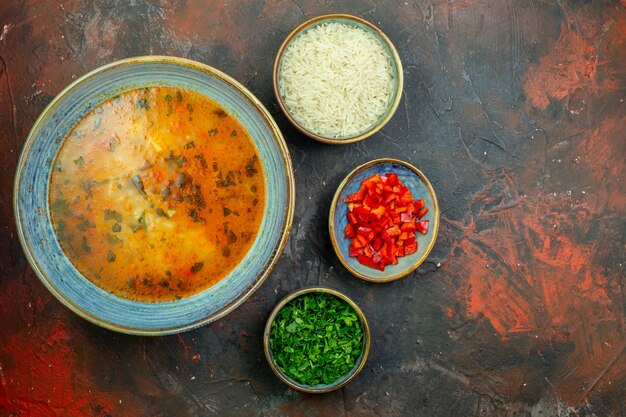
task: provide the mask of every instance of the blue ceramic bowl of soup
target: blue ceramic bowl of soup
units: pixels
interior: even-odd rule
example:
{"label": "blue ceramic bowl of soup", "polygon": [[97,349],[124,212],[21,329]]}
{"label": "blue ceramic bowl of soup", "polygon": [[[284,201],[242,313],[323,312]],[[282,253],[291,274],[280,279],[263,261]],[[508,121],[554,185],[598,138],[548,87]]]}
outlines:
{"label": "blue ceramic bowl of soup", "polygon": [[[332,244],[341,263],[354,275],[364,280],[376,283],[389,282],[404,277],[412,272],[425,261],[435,243],[439,225],[439,208],[435,192],[431,184],[427,178],[419,169],[408,163],[400,160],[388,158],[381,158],[364,163],[353,170],[340,184],[334,196],[329,215],[329,230]],[[350,257],[350,249],[351,239],[345,237],[345,230],[349,221],[347,216],[348,204],[344,201],[349,195],[358,191],[363,181],[376,174],[383,176],[388,173],[395,173],[401,182],[412,194],[415,200],[423,199],[428,211],[421,220],[427,220],[429,224],[427,234],[416,233],[417,251],[408,255],[397,258],[397,264],[386,265],[383,271],[361,264],[356,257]]]}
{"label": "blue ceramic bowl of soup", "polygon": [[[17,169],[14,193],[14,208],[19,238],[28,260],[37,276],[56,298],[77,314],[102,327],[130,334],[159,335],[183,331],[220,319],[245,301],[267,278],[282,253],[290,230],[294,211],[294,179],[290,156],[281,132],[267,110],[247,89],[229,76],[204,64],[180,58],[149,56],[118,61],[94,70],[68,86],[49,104],[35,123],[26,141]],[[223,278],[198,292],[166,300],[150,301],[122,296],[95,284],[99,280],[87,277],[70,257],[60,238],[63,228],[54,217],[88,197],[99,184],[112,189],[116,178],[112,172],[111,180],[87,182],[86,195],[59,198],[58,193],[69,192],[63,185],[72,182],[69,177],[52,188],[53,170],[73,169],[77,172],[87,169],[91,160],[81,155],[63,168],[58,160],[69,138],[80,141],[82,133],[75,130],[85,118],[92,117],[134,91],[158,91],[162,88],[184,93],[163,95],[168,116],[177,105],[190,113],[188,119],[192,120],[192,105],[182,106],[182,94],[206,98],[222,109],[209,116],[195,113],[193,117],[224,117],[225,113],[236,120],[238,129],[245,129],[257,153],[243,172],[243,177],[262,172],[264,189],[258,226],[240,260]],[[116,232],[124,233],[120,213],[124,207],[120,204],[108,208],[92,221],[87,216],[77,227],[89,237],[97,222],[106,221],[113,225],[111,236]],[[235,174],[217,172],[217,163],[212,164],[218,180],[195,184],[181,175],[179,201],[194,203],[192,188],[211,187],[214,182],[226,186],[236,183]],[[187,213],[197,223],[222,225],[228,239],[239,240],[246,236],[229,231],[225,216],[239,216],[239,212],[223,206],[223,210],[207,212],[201,217],[191,209]],[[194,163],[210,174],[212,161],[181,156],[171,152],[159,160],[164,170]],[[111,262],[121,260],[114,252],[100,253],[98,242],[83,238],[81,245],[85,250],[86,262],[104,258]],[[147,199],[151,191],[138,177],[118,179],[117,188],[134,187],[139,195],[136,200]],[[208,129],[200,140],[185,140],[184,151],[201,148],[202,140],[212,139],[217,132]],[[193,255],[185,247],[162,255],[190,262]],[[151,218],[162,222],[176,216],[150,203],[155,212]],[[143,215],[130,226],[133,232],[144,233],[146,221]],[[196,274],[213,260],[193,263],[188,275]],[[133,254],[138,261],[151,244],[147,234],[145,248],[135,247]],[[104,152],[111,151],[126,139],[113,137]],[[159,202],[173,198],[169,189],[162,188]],[[136,103],[141,112],[148,109],[148,100],[140,100]],[[228,136],[234,141],[242,136],[233,129]],[[166,263],[164,259],[147,259],[146,264]],[[162,291],[167,291],[168,282],[160,282]],[[240,148],[233,146],[231,155],[236,156]],[[128,279],[128,286],[142,283]],[[82,210],[86,213],[92,208],[88,203]],[[92,130],[101,129],[97,121]],[[195,202],[204,209],[205,202]]]}

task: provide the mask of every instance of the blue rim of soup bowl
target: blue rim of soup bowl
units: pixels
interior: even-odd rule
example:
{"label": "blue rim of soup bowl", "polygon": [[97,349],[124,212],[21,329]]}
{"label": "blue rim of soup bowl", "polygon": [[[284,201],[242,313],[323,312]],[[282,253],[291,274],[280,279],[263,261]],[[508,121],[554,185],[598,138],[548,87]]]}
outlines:
{"label": "blue rim of soup bowl", "polygon": [[[60,302],[86,320],[111,330],[135,335],[162,335],[186,331],[219,319],[234,310],[259,288],[272,271],[286,244],[293,220],[295,201],[295,183],[290,154],[279,128],[263,104],[241,84],[226,74],[205,64],[182,58],[163,56],[140,56],[116,61],[93,70],[72,83],[54,98],[35,122],[27,138],[18,163],[14,186],[14,212],[18,236],[27,259],[39,279]],[[217,102],[246,128],[259,154],[265,176],[266,202],[262,223],[253,245],[238,266],[219,282],[200,293],[171,302],[144,303],[118,297],[101,289],[82,276],[65,255],[56,238],[49,212],[49,182],[55,159],[66,137],[83,117],[101,103],[125,91],[154,86],[174,87],[197,92]]]}
{"label": "blue rim of soup bowl", "polygon": [[[383,283],[393,281],[403,277],[412,272],[424,262],[434,246],[438,232],[439,224],[439,207],[435,191],[428,179],[419,169],[405,161],[389,158],[380,158],[362,164],[349,173],[339,186],[333,198],[329,215],[329,231],[332,244],[336,254],[342,264],[354,275],[364,280],[376,283]],[[344,231],[347,224],[347,204],[342,201],[350,194],[358,191],[363,180],[377,173],[383,175],[389,172],[395,172],[403,183],[412,192],[414,199],[423,198],[428,211],[422,220],[429,220],[429,229],[426,235],[415,232],[418,249],[415,253],[398,258],[398,265],[391,264],[386,266],[383,272],[361,264],[353,257],[349,257],[349,246],[352,239],[344,238]]]}

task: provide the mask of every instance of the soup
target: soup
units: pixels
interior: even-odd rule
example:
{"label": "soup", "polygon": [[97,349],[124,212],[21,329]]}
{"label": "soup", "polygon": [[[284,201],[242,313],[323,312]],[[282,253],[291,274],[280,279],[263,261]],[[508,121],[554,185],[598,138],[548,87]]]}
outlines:
{"label": "soup", "polygon": [[58,241],[71,262],[86,278],[99,287],[120,297],[145,302],[170,301],[198,293],[220,281],[239,264],[254,242],[262,220],[265,204],[265,186],[261,163],[253,142],[239,122],[215,102],[197,93],[168,87],[152,87],[126,92],[99,105],[79,122],[66,139],[55,162],[50,184],[50,212]]}

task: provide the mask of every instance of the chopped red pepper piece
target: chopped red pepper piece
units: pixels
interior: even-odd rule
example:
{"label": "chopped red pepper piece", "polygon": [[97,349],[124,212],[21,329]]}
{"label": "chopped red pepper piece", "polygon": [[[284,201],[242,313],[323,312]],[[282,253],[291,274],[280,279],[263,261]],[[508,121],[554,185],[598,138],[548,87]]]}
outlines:
{"label": "chopped red pepper piece", "polygon": [[399,201],[402,203],[407,204],[413,202],[413,198],[412,194],[408,191],[401,195],[400,194]]}
{"label": "chopped red pepper piece", "polygon": [[352,223],[348,223],[348,224],[345,229],[345,233],[344,237],[347,238],[351,238],[355,237],[355,231]]}
{"label": "chopped red pepper piece", "polygon": [[380,270],[384,270],[384,266],[379,265],[381,264],[376,263],[369,257],[363,254],[359,255],[358,254],[357,260],[362,264],[366,266]]}
{"label": "chopped red pepper piece", "polygon": [[400,229],[404,232],[408,232],[416,230],[416,224],[411,221],[407,221],[409,222],[403,222],[400,227]]}
{"label": "chopped red pepper piece", "polygon": [[375,209],[372,210],[371,213],[376,216],[377,219],[379,219],[385,214],[386,210],[384,206],[381,205]]}
{"label": "chopped red pepper piece", "polygon": [[387,229],[386,230],[387,234],[392,237],[400,235],[401,231],[401,229],[397,226],[395,225]]}
{"label": "chopped red pepper piece", "polygon": [[415,224],[416,228],[417,231],[422,234],[427,234],[429,226],[429,220],[423,220],[421,221],[420,221]]}
{"label": "chopped red pepper piece", "polygon": [[363,252],[363,248],[356,248],[352,245],[349,246],[349,251],[350,257],[357,257],[357,256],[362,254]]}
{"label": "chopped red pepper piece", "polygon": [[363,201],[364,206],[366,207],[370,207],[371,209],[375,209],[379,207],[381,203],[378,199],[373,197],[369,195],[367,195]]}
{"label": "chopped red pepper piece", "polygon": [[349,196],[343,200],[347,203],[352,202],[358,202],[362,201],[364,197],[367,190],[365,186],[362,185],[358,191],[349,195],[347,195]]}
{"label": "chopped red pepper piece", "polygon": [[424,206],[425,207],[420,208],[417,213],[417,217],[418,219],[422,219],[426,214],[428,212],[428,208]]}
{"label": "chopped red pepper piece", "polygon": [[416,252],[418,247],[417,242],[413,242],[415,243],[409,244],[404,246],[405,255],[408,255]]}
{"label": "chopped red pepper piece", "polygon": [[400,221],[403,223],[411,223],[413,222],[413,218],[411,213],[407,212],[403,213],[401,213],[400,217]]}

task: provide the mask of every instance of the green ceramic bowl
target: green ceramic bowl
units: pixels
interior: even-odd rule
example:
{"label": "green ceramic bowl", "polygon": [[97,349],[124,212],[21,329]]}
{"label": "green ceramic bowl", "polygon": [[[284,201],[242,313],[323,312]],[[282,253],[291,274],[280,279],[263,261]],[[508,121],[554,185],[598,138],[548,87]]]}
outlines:
{"label": "green ceramic bowl", "polygon": [[[74,312],[92,322],[110,329],[131,334],[152,335],[168,334],[190,329],[223,317],[237,307],[261,285],[270,273],[279,258],[288,237],[294,213],[294,176],[289,153],[279,128],[259,100],[234,79],[215,69],[200,63],[180,58],[149,56],[127,59],[109,64],[90,72],[63,90],[48,106],[35,123],[24,146],[16,173],[14,195],[14,209],[19,237],[27,258],[36,274],[53,295]],[[78,122],[97,105],[125,91],[150,86],[168,86],[199,93],[217,102],[238,120],[246,129],[257,147],[265,176],[266,196],[272,200],[266,204],[260,231],[253,245],[240,264],[222,280],[203,292],[174,302],[144,303],[123,299],[102,290],[83,277],[68,259],[58,243],[51,223],[49,201],[49,184],[53,163],[67,135]]]}
{"label": "green ceramic bowl", "polygon": [[[282,111],[292,124],[300,131],[311,138],[329,144],[347,144],[363,140],[371,136],[382,128],[391,118],[395,112],[400,102],[403,89],[403,70],[400,57],[390,39],[377,27],[364,19],[348,14],[328,14],[313,18],[299,25],[289,34],[281,45],[275,58],[273,69],[273,89],[278,104]],[[393,79],[391,98],[385,111],[372,126],[365,131],[353,136],[336,138],[323,136],[308,129],[295,119],[284,102],[278,81],[280,76],[283,56],[290,43],[300,35],[315,26],[331,22],[337,22],[360,28],[374,36],[383,46],[389,58]]]}
{"label": "green ceramic bowl", "polygon": [[[263,338],[263,342],[266,358],[272,370],[282,382],[295,389],[304,392],[317,394],[330,392],[338,389],[344,386],[354,379],[364,367],[368,357],[370,348],[371,340],[369,326],[364,314],[354,301],[342,293],[333,289],[322,287],[308,287],[296,291],[289,294],[276,304],[271,313],[266,323]],[[363,331],[363,346],[361,354],[357,359],[355,365],[348,373],[331,384],[305,385],[296,381],[288,376],[280,370],[276,363],[270,347],[270,336],[272,325],[277,315],[286,304],[295,299],[301,296],[314,293],[325,293],[330,294],[344,301],[352,307],[359,318]]]}

